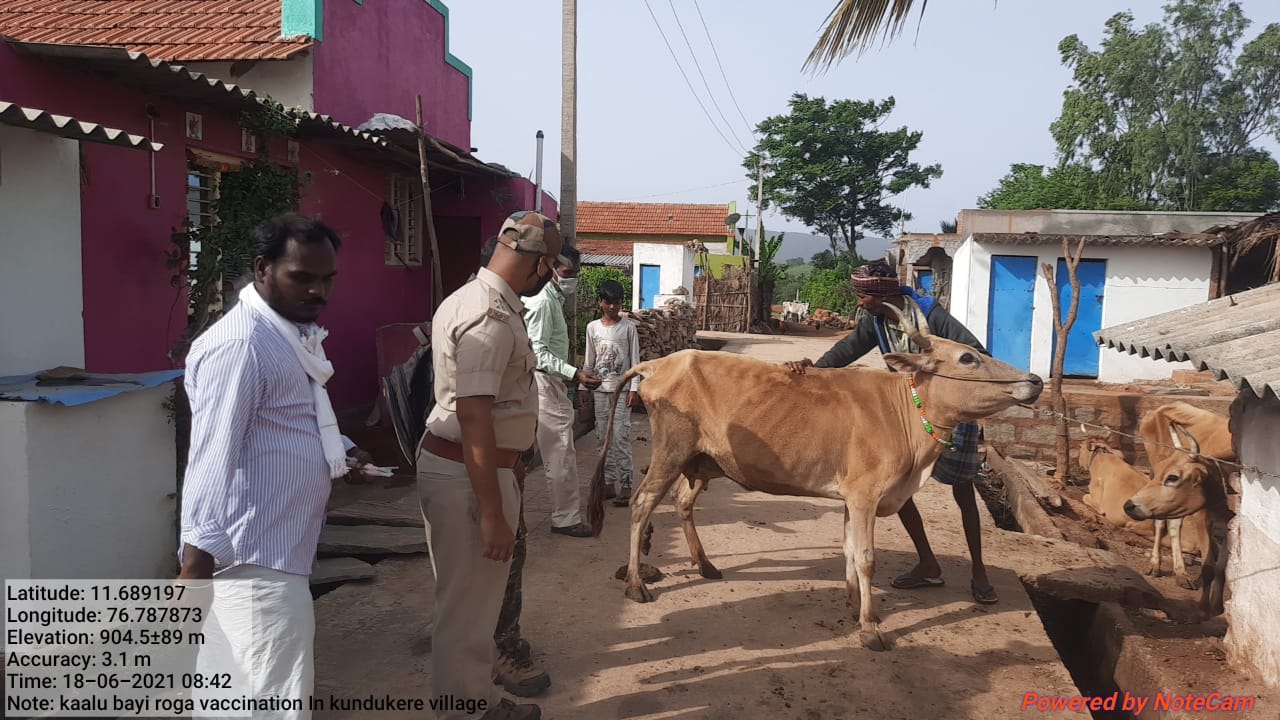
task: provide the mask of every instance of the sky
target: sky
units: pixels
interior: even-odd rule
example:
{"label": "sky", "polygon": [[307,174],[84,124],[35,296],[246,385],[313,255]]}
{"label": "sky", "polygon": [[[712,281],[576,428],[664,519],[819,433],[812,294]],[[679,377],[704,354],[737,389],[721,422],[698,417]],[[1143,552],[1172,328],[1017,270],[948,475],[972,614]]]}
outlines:
{"label": "sky", "polygon": [[[800,71],[835,0],[782,3],[757,0],[586,0],[578,3],[578,201],[738,203],[739,212],[755,212],[755,183],[742,167],[743,149],[755,146],[750,129],[766,117],[785,113],[793,92],[834,99],[896,99],[888,124],[924,133],[912,160],[924,165],[940,162],[944,174],[927,189],[913,188],[892,201],[914,216],[905,223],[905,232],[939,232],[939,222],[975,205],[978,197],[993,188],[1013,163],[1052,164],[1056,151],[1049,131],[1071,77],[1057,50],[1060,40],[1073,33],[1096,49],[1107,19],[1119,10],[1131,9],[1139,25],[1160,20],[1162,3],[1146,0],[1124,3],[1100,0],[953,0],[928,3],[922,19],[916,10],[901,35],[818,75]],[[536,160],[536,131],[545,132],[543,183],[553,196],[560,196],[562,4],[553,0],[449,0],[451,51],[474,69],[472,144],[482,160],[500,163],[532,179]],[[1245,40],[1280,18],[1280,1],[1240,0],[1250,21]],[[803,224],[767,210],[766,231],[805,231]]]}

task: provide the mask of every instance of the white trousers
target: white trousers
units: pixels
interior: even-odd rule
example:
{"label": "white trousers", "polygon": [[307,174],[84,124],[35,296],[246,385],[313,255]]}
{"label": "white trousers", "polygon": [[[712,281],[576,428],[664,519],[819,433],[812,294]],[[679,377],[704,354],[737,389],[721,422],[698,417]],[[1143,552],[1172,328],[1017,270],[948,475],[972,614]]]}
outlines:
{"label": "white trousers", "polygon": [[[294,703],[300,707],[276,711],[256,711],[249,715],[235,715],[260,720],[308,720],[311,716],[311,702],[314,686],[314,613],[308,578],[254,565],[239,565],[217,575],[213,584],[214,596],[203,629],[207,642],[197,657],[196,669],[204,675],[231,672],[236,686],[233,690],[210,688],[191,690],[196,706],[192,719],[219,716],[201,714],[200,698],[248,698],[260,701],[274,697]],[[226,584],[223,580],[240,581]]]}
{"label": "white trousers", "polygon": [[[496,650],[494,637],[509,575],[510,563],[485,559],[477,501],[465,465],[419,450],[417,460],[417,483],[426,529],[433,572],[436,577],[431,657],[432,689],[430,700],[436,720],[476,718],[495,706],[501,698],[500,687],[491,682]],[[520,493],[512,470],[497,471],[504,516],[514,533],[519,527]]]}
{"label": "white trousers", "polygon": [[562,380],[540,372],[535,372],[539,398],[539,409],[536,439],[549,484],[552,506],[551,524],[555,527],[569,527],[582,522],[580,507],[580,492],[574,438],[574,411],[566,385]]}

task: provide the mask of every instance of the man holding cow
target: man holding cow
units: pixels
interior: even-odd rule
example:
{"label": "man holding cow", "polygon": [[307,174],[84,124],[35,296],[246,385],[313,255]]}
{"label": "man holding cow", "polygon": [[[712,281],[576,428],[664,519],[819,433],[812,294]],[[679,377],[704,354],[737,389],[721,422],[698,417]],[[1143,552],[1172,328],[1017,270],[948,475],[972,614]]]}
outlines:
{"label": "man holding cow", "polygon": [[[913,328],[901,326],[884,307],[891,304],[913,323],[920,317],[925,317],[930,334],[968,345],[989,356],[982,344],[961,324],[931,298],[918,296],[910,288],[900,285],[894,271],[883,260],[856,268],[851,276],[859,305],[866,313],[855,329],[815,362],[809,359],[786,363],[793,372],[803,374],[806,367],[831,368],[847,367],[877,347],[883,354],[920,352],[909,337]],[[954,449],[938,458],[933,470],[933,478],[951,487],[960,512],[965,536],[972,560],[971,592],[975,601],[984,604],[997,603],[998,597],[988,578],[982,556],[980,522],[974,481],[980,464],[978,449],[980,426],[976,423],[962,423],[956,427],[950,439]],[[930,546],[919,511],[909,498],[898,513],[919,555],[919,562],[912,570],[892,580],[892,587],[910,589],[943,586],[941,568]]]}

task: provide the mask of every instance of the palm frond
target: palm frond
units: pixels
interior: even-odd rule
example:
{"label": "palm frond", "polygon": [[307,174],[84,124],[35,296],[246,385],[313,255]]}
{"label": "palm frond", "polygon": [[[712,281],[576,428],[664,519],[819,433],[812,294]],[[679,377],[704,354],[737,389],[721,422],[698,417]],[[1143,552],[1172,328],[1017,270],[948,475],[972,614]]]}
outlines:
{"label": "palm frond", "polygon": [[[876,35],[883,33],[887,41],[899,34],[916,0],[839,0],[827,18],[825,27],[805,62],[802,71],[813,69],[825,70],[856,51],[860,55],[872,45]],[[928,0],[919,0],[920,14],[922,15]]]}

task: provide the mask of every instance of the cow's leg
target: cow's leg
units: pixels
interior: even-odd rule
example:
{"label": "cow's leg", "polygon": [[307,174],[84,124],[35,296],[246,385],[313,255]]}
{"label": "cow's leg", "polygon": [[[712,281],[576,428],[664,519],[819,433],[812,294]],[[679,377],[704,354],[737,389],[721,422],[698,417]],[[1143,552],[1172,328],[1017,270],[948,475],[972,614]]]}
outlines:
{"label": "cow's leg", "polygon": [[1183,554],[1181,539],[1181,530],[1184,521],[1180,518],[1167,521],[1168,530],[1171,541],[1171,558],[1173,565],[1173,570],[1176,580],[1180,586],[1190,590],[1196,590],[1199,586],[1199,582],[1189,576]]}
{"label": "cow's leg", "polygon": [[875,507],[864,508],[853,505],[846,500],[844,543],[846,559],[846,578],[849,603],[858,607],[860,628],[859,639],[865,647],[874,651],[887,650],[892,646],[879,630],[879,619],[872,602],[871,585],[875,567],[873,543],[874,539]]}
{"label": "cow's leg", "polygon": [[654,598],[641,579],[639,557],[641,553],[642,535],[656,506],[669,491],[672,485],[681,475],[681,467],[667,456],[660,460],[655,459],[647,473],[636,487],[631,502],[632,513],[629,556],[626,585],[624,596],[637,602],[650,602]]}
{"label": "cow's leg", "polygon": [[1165,520],[1157,519],[1153,519],[1153,544],[1147,575],[1159,577],[1161,573],[1161,544],[1162,534],[1165,529]]}
{"label": "cow's leg", "polygon": [[1208,548],[1203,554],[1200,581],[1201,588],[1200,609],[1204,618],[1207,619],[1222,614],[1224,605],[1225,575],[1228,555],[1225,543],[1211,536]]}
{"label": "cow's leg", "polygon": [[693,510],[697,497],[706,489],[708,481],[704,479],[689,481],[687,477],[682,475],[676,485],[676,504],[690,552],[691,559],[699,566],[700,574],[706,579],[722,579],[722,574],[711,562],[706,555],[696,530],[693,518]]}

